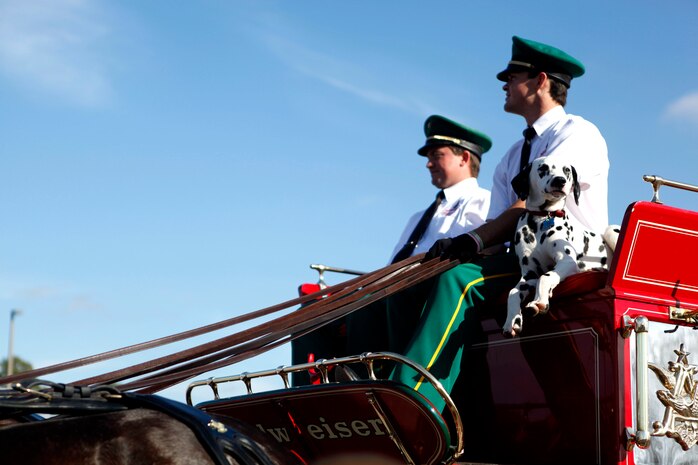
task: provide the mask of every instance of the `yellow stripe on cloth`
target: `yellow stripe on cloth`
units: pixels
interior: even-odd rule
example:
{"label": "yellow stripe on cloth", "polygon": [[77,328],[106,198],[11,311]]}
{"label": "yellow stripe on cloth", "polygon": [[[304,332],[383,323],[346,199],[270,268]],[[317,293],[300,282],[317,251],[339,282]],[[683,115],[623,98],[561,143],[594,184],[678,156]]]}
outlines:
{"label": "yellow stripe on cloth", "polygon": [[[517,275],[517,273],[503,273],[505,274],[500,274],[478,278],[468,283],[465,287],[460,297],[457,305],[437,347],[425,369],[429,371],[438,357],[444,345],[457,316],[459,313],[464,299],[471,287],[484,281],[490,279],[494,279],[513,276]],[[424,376],[421,376],[414,388],[415,391],[418,391],[424,380]]]}

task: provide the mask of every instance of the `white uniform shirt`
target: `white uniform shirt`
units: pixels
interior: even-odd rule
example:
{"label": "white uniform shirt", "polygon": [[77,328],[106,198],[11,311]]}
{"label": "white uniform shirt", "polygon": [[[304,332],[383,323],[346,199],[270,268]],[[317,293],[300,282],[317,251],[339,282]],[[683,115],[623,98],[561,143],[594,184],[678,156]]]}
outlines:
{"label": "white uniform shirt", "polygon": [[[570,164],[575,168],[581,190],[579,205],[575,204],[573,196],[568,196],[565,209],[582,224],[593,231],[602,233],[608,224],[608,207],[607,203],[609,162],[606,142],[595,125],[578,116],[567,114],[562,106],[557,106],[538,119],[533,125],[537,135],[532,140],[530,161],[542,156],[546,155]],[[493,179],[492,198],[488,219],[494,219],[511,206],[517,199],[510,182],[520,172],[520,156],[523,143],[522,139],[510,148],[496,168]]]}
{"label": "white uniform shirt", "polygon": [[[448,188],[443,189],[445,198],[438,207],[429,225],[413,251],[412,255],[428,251],[431,246],[439,239],[456,236],[472,230],[485,222],[490,203],[490,191],[480,188],[476,178],[468,178]],[[391,259],[404,246],[426,209],[414,214],[409,220],[399,241],[392,252]]]}

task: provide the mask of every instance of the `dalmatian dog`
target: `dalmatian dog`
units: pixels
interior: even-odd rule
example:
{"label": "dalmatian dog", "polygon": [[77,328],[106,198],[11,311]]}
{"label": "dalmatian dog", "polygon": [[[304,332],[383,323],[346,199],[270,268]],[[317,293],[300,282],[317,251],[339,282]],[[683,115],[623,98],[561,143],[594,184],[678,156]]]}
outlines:
{"label": "dalmatian dog", "polygon": [[[542,156],[530,164],[511,182],[518,196],[526,202],[526,211],[519,219],[513,243],[522,272],[521,280],[508,294],[507,317],[503,330],[504,335],[514,337],[522,333],[522,307],[533,310],[533,314],[546,313],[549,308],[549,300],[555,287],[566,278],[581,271],[597,268],[607,268],[617,241],[620,227],[614,225],[608,227],[602,236],[585,228],[564,210],[567,196],[571,194],[578,205],[580,190],[575,167]],[[536,292],[530,303],[525,303],[532,292]]]}

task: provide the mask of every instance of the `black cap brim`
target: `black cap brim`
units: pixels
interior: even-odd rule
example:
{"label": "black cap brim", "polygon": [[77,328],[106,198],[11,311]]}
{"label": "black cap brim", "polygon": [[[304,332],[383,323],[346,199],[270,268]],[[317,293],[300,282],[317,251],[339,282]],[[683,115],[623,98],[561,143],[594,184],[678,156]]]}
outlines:
{"label": "black cap brim", "polygon": [[506,69],[498,73],[496,76],[497,79],[505,83],[508,79],[508,77],[511,73],[524,72],[531,72],[535,71],[534,66],[527,66],[529,67],[523,65],[509,64]]}
{"label": "black cap brim", "polygon": [[458,147],[467,150],[481,160],[481,155],[482,149],[478,150],[476,144],[474,144],[470,147],[466,147],[455,143],[442,140],[432,139],[428,139],[425,143],[425,145],[419,149],[418,149],[417,153],[422,156],[426,157],[428,153],[432,148],[442,146],[447,146]]}
{"label": "black cap brim", "polygon": [[505,83],[508,79],[508,77],[511,73],[522,72],[545,72],[549,77],[558,81],[564,85],[569,88],[571,84],[572,77],[566,74],[560,73],[554,73],[541,70],[538,70],[533,67],[528,67],[517,65],[509,65],[506,69],[500,72],[496,75],[497,79]]}

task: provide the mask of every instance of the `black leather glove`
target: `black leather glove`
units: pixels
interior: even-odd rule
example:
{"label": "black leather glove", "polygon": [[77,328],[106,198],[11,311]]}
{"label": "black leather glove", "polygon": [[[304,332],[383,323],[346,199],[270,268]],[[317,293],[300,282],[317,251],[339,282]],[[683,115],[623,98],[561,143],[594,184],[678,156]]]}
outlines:
{"label": "black leather glove", "polygon": [[425,255],[425,261],[437,257],[441,257],[442,259],[451,258],[457,259],[462,263],[468,262],[477,255],[478,250],[478,246],[474,238],[466,233],[452,238],[448,238],[437,240]]}

